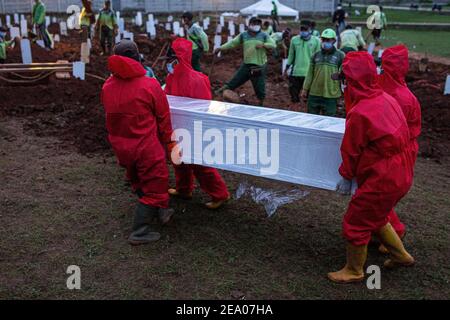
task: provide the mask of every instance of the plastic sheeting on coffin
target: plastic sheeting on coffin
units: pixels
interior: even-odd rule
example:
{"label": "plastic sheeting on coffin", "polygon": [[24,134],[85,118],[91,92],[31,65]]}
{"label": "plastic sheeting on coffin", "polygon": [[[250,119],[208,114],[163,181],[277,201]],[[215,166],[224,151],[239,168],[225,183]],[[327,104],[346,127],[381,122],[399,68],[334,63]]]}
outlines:
{"label": "plastic sheeting on coffin", "polygon": [[[248,146],[243,154],[235,154],[233,162],[204,163],[201,151],[193,150],[190,158],[183,158],[184,163],[193,163],[205,165],[225,170],[310,186],[331,190],[335,189],[337,183],[340,179],[338,168],[341,162],[340,147],[345,126],[344,119],[266,108],[214,101],[168,96],[174,129],[182,128],[188,130],[192,136],[204,133],[207,129],[214,128],[222,131],[225,138],[225,129],[268,129],[278,129],[279,135],[279,163],[277,171],[268,175],[264,170],[264,166],[249,163],[249,150]],[[201,120],[201,132],[193,124]],[[269,154],[274,150],[274,146],[269,145]],[[203,141],[203,150],[210,142]]]}

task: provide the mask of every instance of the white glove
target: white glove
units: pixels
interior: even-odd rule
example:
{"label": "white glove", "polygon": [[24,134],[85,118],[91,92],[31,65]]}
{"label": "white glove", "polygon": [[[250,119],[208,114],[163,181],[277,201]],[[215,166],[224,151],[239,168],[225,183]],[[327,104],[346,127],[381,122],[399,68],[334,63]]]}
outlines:
{"label": "white glove", "polygon": [[342,178],[338,183],[336,189],[337,192],[343,195],[350,195],[352,186],[352,181],[344,178]]}

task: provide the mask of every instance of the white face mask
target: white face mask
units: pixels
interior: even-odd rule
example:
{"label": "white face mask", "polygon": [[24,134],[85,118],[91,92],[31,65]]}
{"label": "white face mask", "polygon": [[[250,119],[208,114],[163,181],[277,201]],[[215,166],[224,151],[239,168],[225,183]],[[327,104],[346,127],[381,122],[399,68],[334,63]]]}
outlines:
{"label": "white face mask", "polygon": [[254,32],[259,32],[261,30],[261,26],[259,25],[253,25],[249,26],[249,29]]}

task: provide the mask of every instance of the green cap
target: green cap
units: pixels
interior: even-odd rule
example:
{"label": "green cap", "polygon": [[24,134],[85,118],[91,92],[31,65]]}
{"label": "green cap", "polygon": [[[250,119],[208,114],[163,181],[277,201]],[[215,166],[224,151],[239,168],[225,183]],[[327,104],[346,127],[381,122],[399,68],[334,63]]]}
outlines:
{"label": "green cap", "polygon": [[336,39],[336,33],[333,29],[329,28],[327,29],[326,29],[322,32],[321,36],[322,38],[331,39]]}

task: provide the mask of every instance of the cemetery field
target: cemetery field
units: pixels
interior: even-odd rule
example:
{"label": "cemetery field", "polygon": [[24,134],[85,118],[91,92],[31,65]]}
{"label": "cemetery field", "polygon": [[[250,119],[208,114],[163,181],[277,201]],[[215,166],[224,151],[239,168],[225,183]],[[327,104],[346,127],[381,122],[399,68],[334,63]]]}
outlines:
{"label": "cemetery field", "polygon": [[[125,183],[123,170],[119,168],[106,139],[103,110],[99,96],[103,81],[97,78],[58,80],[53,77],[27,85],[0,82],[0,182],[0,280],[0,298],[17,299],[70,299],[75,298],[128,299],[217,299],[446,299],[450,294],[450,237],[450,200],[448,196],[450,148],[450,96],[441,95],[449,65],[429,63],[427,72],[419,73],[417,60],[410,60],[411,70],[406,81],[422,103],[423,125],[414,187],[397,208],[408,229],[405,244],[418,262],[413,268],[390,272],[382,269],[381,290],[368,290],[365,283],[343,286],[332,284],[326,279],[326,273],[342,267],[345,259],[344,242],[340,235],[342,217],[349,199],[332,192],[225,172],[223,176],[233,196],[243,181],[258,187],[276,190],[289,190],[297,188],[311,192],[307,197],[279,208],[274,218],[267,218],[263,207],[246,198],[233,200],[216,212],[205,210],[202,205],[208,198],[197,190],[192,201],[171,200],[176,212],[175,218],[167,227],[159,228],[163,239],[149,246],[131,247],[127,242],[136,198]],[[48,52],[32,44],[33,62],[76,61],[80,59],[80,35],[72,30],[69,37],[63,37],[52,52]],[[290,104],[286,80],[280,76],[281,63],[272,57],[269,65],[266,107],[288,109]],[[206,56],[202,64],[203,70],[210,75],[214,90],[230,78],[241,62],[240,50],[224,54],[211,68],[212,56]],[[159,29],[156,41],[139,35],[142,31],[134,28],[135,40],[150,66],[170,35]],[[99,55],[98,45],[94,43],[87,72],[102,78],[108,77],[107,58]],[[81,267],[81,290],[66,290],[67,267],[73,264]],[[247,83],[237,91],[243,104],[257,104],[251,85]],[[385,257],[378,253],[375,244],[369,248],[368,265],[381,265]],[[8,62],[21,62],[20,50],[16,47],[10,54]],[[160,63],[154,69],[160,81],[164,82],[165,71]]]}

